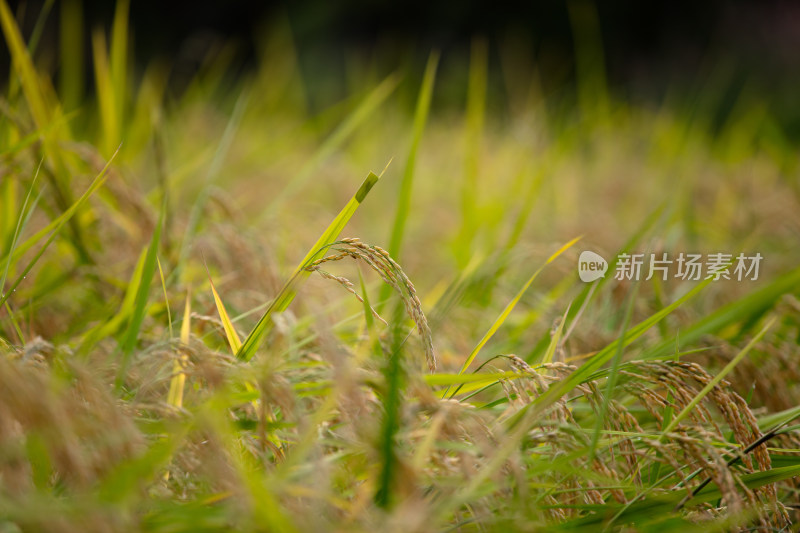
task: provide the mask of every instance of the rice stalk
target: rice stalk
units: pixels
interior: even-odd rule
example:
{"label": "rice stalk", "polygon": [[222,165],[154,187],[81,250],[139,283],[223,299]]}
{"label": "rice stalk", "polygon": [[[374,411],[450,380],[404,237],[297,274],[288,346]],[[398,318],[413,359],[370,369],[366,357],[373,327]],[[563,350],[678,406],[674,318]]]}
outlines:
{"label": "rice stalk", "polygon": [[[355,291],[351,282],[345,278],[336,277],[320,269],[321,265],[342,260],[348,257],[361,262],[365,264],[378,274],[385,283],[398,293],[408,315],[415,324],[418,332],[422,339],[426,362],[430,372],[435,372],[437,367],[435,354],[433,346],[432,334],[414,286],[401,267],[394,260],[387,251],[378,246],[368,245],[355,238],[345,238],[331,245],[328,249],[337,253],[317,259],[304,268],[307,272],[318,272],[322,277],[336,281],[345,287],[363,303],[362,299]],[[385,323],[383,319],[372,309],[374,316]]]}

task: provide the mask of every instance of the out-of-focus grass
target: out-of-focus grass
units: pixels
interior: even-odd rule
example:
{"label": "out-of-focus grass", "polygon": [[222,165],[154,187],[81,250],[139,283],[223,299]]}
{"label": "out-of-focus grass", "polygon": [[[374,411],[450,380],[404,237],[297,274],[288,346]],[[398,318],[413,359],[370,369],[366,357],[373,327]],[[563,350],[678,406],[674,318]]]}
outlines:
{"label": "out-of-focus grass", "polygon": [[[37,63],[36,36],[24,39],[5,1],[0,0],[0,22],[14,64],[0,119],[0,525],[4,530],[133,531],[269,530],[276,531],[708,530],[789,528],[796,521],[800,439],[797,428],[800,254],[793,246],[800,228],[797,153],[777,128],[766,103],[745,92],[721,129],[710,127],[711,92],[701,93],[690,111],[669,103],[654,108],[620,100],[605,85],[595,11],[574,3],[578,85],[571,97],[546,94],[534,70],[511,50],[499,50],[499,66],[485,41],[475,40],[468,63],[433,51],[423,73],[408,65],[359,65],[349,99],[313,115],[303,97],[317,80],[301,75],[286,27],[270,30],[257,69],[232,78],[230,47],[215,48],[180,95],[169,92],[169,65],[157,62],[140,72],[132,70],[126,1],[118,4],[110,34],[92,31],[93,89],[82,86],[80,2],[65,1],[59,12],[63,37],[57,85]],[[618,252],[760,252],[764,258],[758,281],[622,282],[612,279]],[[580,249],[593,249],[610,260],[607,277],[584,286],[574,273]],[[454,87],[463,87],[464,112],[435,103]],[[504,98],[492,93],[495,68],[506,83]],[[386,167],[382,180],[368,171]]]}

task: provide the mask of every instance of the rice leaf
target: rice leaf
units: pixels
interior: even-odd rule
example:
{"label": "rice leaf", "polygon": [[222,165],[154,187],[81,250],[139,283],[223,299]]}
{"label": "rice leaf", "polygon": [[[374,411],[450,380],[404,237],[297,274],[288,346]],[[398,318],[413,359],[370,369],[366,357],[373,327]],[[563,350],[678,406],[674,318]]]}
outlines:
{"label": "rice leaf", "polygon": [[310,179],[318,166],[332,155],[339,146],[368,118],[372,115],[394,90],[399,82],[399,78],[396,74],[392,74],[383,80],[359,105],[345,120],[323,143],[315,153],[289,182],[272,200],[262,211],[262,217],[273,215],[276,209],[289,198],[300,190],[305,183]]}
{"label": "rice leaf", "polygon": [[[788,479],[800,476],[800,465],[789,466],[774,468],[769,470],[750,473],[739,476],[743,485],[752,490],[766,485],[779,482]],[[697,505],[701,503],[717,500],[722,497],[722,493],[718,487],[714,485],[708,485],[687,503],[687,505]]]}
{"label": "rice leaf", "polygon": [[404,311],[402,304],[398,301],[395,308],[391,331],[391,350],[387,355],[383,371],[385,383],[383,394],[383,419],[378,449],[381,463],[378,478],[378,484],[374,499],[377,506],[383,508],[388,508],[396,502],[395,492],[392,487],[397,483],[399,464],[396,437],[401,425],[401,395],[405,380],[404,370],[402,364],[401,352],[403,345],[402,318]]}
{"label": "rice leaf", "polygon": [[170,387],[168,395],[168,403],[179,409],[183,406],[183,394],[186,376],[183,367],[184,363],[188,361],[188,357],[184,351],[184,347],[188,346],[191,328],[191,288],[187,292],[180,334],[180,340],[182,346],[180,356],[175,361],[173,368],[173,374],[170,383]]}
{"label": "rice leaf", "polygon": [[213,283],[213,281],[206,265],[208,277],[218,314],[219,314],[228,343],[234,356],[240,349],[242,344],[222,301]]}
{"label": "rice leaf", "polygon": [[115,101],[114,87],[109,64],[106,41],[102,28],[96,28],[92,35],[92,43],[97,99],[102,126],[101,144],[105,151],[111,150],[118,143],[120,127],[117,112],[117,105]]}
{"label": "rice leaf", "polygon": [[165,201],[163,202],[158,221],[149,246],[147,250],[133,310],[127,330],[122,339],[120,346],[122,353],[122,358],[115,384],[115,388],[118,392],[122,387],[130,360],[137,343],[141,327],[146,314],[150,286],[156,269],[157,256],[161,238],[161,231],[163,226],[166,209]]}
{"label": "rice leaf", "polygon": [[133,270],[129,281],[126,286],[122,301],[116,314],[104,322],[102,322],[84,334],[79,346],[78,353],[86,356],[95,345],[102,339],[114,335],[119,332],[133,312],[134,307],[142,276],[147,250],[145,247],[141,252]]}
{"label": "rice leaf", "polygon": [[461,207],[462,225],[456,241],[455,253],[462,267],[468,263],[473,240],[477,229],[477,222],[480,218],[478,201],[479,195],[478,179],[480,159],[480,145],[486,107],[486,97],[488,81],[488,44],[484,38],[474,38],[471,49],[467,95],[466,123],[464,148],[465,152],[463,185],[461,191]]}
{"label": "rice leaf", "polygon": [[[590,449],[589,456],[594,458],[602,429],[607,420],[609,404],[616,389],[619,368],[623,352],[623,343],[618,343],[611,362],[611,367],[607,378],[606,389],[600,411],[596,417],[595,426],[590,445]],[[623,320],[620,337],[624,339],[633,313],[634,304],[638,294],[639,284],[635,283],[631,291]]]}
{"label": "rice leaf", "polygon": [[[57,138],[58,129],[53,125],[60,122],[60,109],[54,105],[52,110],[44,91],[49,85],[41,81],[29,52],[24,42],[19,28],[5,0],[0,0],[0,22],[12,60],[12,65],[18,76],[36,128],[45,134],[41,138],[46,160],[53,171],[46,174],[53,189],[56,203],[62,211],[66,211],[73,203],[70,186],[71,176],[64,164],[62,150],[58,145]],[[86,248],[81,228],[75,220],[70,220],[71,242],[82,262],[90,264],[91,260]]]}
{"label": "rice leaf", "polygon": [[14,17],[5,0],[0,0],[0,21],[10,53],[32,115],[37,126],[41,129],[48,124],[51,118],[51,114],[41,90],[39,77]]}
{"label": "rice leaf", "polygon": [[83,39],[84,33],[81,0],[65,0],[60,3],[59,47],[60,59],[59,92],[63,106],[68,111],[72,110],[79,106],[84,92],[84,66]]}
{"label": "rice leaf", "polygon": [[438,374],[427,374],[423,376],[424,381],[429,385],[433,386],[437,386],[479,383],[483,384],[495,381],[499,379],[513,379],[519,377],[519,373],[512,371],[506,371],[508,372],[490,373],[456,374],[436,373]]}
{"label": "rice leaf", "polygon": [[720,381],[735,368],[738,364],[767,332],[775,322],[776,318],[772,317],[764,326],[744,348],[720,371],[706,385],[684,408],[681,412],[676,415],[662,433],[662,440],[676,427],[678,423],[684,419]]}
{"label": "rice leaf", "polygon": [[[781,296],[794,290],[800,283],[800,268],[797,268],[777,278],[765,286],[745,296],[706,315],[687,327],[681,329],[679,340],[679,348],[683,348],[697,341],[705,335],[716,333],[733,324],[745,323],[760,316],[773,306]],[[657,358],[669,355],[675,348],[675,339],[666,339],[643,351],[642,358]]]}
{"label": "rice leaf", "polygon": [[550,343],[542,361],[542,363],[549,363],[553,362],[554,355],[561,341],[566,320],[566,318],[569,312],[570,306],[568,306],[555,331],[551,337]]}
{"label": "rice leaf", "polygon": [[[40,162],[29,189],[16,222],[6,258],[5,266],[3,270],[2,278],[0,278],[0,298],[4,293],[5,284],[11,264],[11,258],[16,247],[18,239],[25,227],[38,202],[39,195],[33,202],[29,210],[28,205],[38,177],[41,166]],[[8,213],[10,217],[14,212],[10,208],[10,201],[5,205],[9,206]],[[16,182],[9,180],[10,184]]]}
{"label": "rice leaf", "polygon": [[66,222],[68,222],[86,202],[105,182],[107,178],[107,171],[113,161],[119,152],[119,147],[116,152],[111,156],[104,167],[86,191],[80,198],[58,217],[52,221],[43,228],[27,239],[12,252],[3,257],[0,262],[5,262],[9,260],[13,263],[23,254],[35,245],[46,236],[50,233],[50,239],[54,238]]}
{"label": "rice leaf", "polygon": [[469,355],[459,371],[459,374],[463,374],[473,361],[482,348],[484,347],[506,320],[517,304],[539,274],[544,268],[577,242],[582,237],[577,237],[564,245],[547,259],[547,260],[540,268],[535,271],[514,297],[507,305]]}
{"label": "rice leaf", "polygon": [[584,382],[613,357],[621,344],[623,348],[628,346],[681,305],[695,296],[714,280],[710,278],[699,283],[692,289],[672,303],[631,328],[627,333],[598,352],[590,359],[565,379],[556,383],[543,394],[517,412],[509,421],[512,426],[529,416],[528,412],[533,411],[532,417],[536,418],[559,398],[579,384]]}
{"label": "rice leaf", "polygon": [[161,264],[159,259],[157,257],[157,265],[165,301],[165,306],[167,314],[169,336],[171,340],[173,337],[173,332],[171,314],[169,301],[166,283]]}
{"label": "rice leaf", "polygon": [[[407,157],[400,185],[397,203],[397,209],[388,247],[389,253],[398,261],[401,254],[401,249],[406,225],[411,205],[411,196],[416,166],[417,155],[427,121],[431,103],[440,54],[434,50],[429,56],[418,97],[414,117],[411,143]],[[390,286],[385,286],[386,292],[391,290]],[[388,292],[382,299],[388,298]]]}
{"label": "rice leaf", "polygon": [[128,39],[128,23],[130,0],[117,0],[111,33],[110,58],[109,72],[111,79],[115,107],[114,111],[117,118],[117,123],[121,125],[124,121],[124,107],[127,95]]}
{"label": "rice leaf", "polygon": [[[397,262],[399,260],[405,229],[411,205],[411,196],[416,165],[417,155],[428,117],[440,54],[434,50],[429,56],[416,104],[412,132],[411,142],[400,185],[397,201],[397,208],[389,242],[388,251]],[[379,299],[380,305],[379,310],[390,296],[392,291],[388,284],[382,286]]]}
{"label": "rice leaf", "polygon": [[10,251],[1,261],[11,263],[17,257],[34,245],[50,230],[50,235],[38,251],[19,275],[17,279],[8,290],[5,295],[0,295],[0,307],[4,304],[35,265],[59,233],[64,224],[70,220],[80,206],[104,183],[106,172],[113,160],[114,156],[106,163],[106,165],[83,196],[64,213],[18,247],[14,251]]}
{"label": "rice leaf", "polygon": [[265,336],[272,329],[272,315],[286,310],[296,295],[296,287],[311,274],[304,270],[306,266],[322,254],[325,248],[336,240],[343,229],[380,177],[371,171],[355,194],[325,230],[300,263],[290,278],[238,350],[236,354],[238,359],[249,360],[254,356]]}

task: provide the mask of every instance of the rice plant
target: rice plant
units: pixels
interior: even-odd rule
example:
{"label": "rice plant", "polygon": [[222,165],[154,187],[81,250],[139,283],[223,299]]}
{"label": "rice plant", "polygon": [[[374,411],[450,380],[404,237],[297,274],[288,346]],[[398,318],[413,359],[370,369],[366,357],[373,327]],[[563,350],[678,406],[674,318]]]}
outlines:
{"label": "rice plant", "polygon": [[[782,139],[768,113],[732,118],[720,133],[669,105],[656,111],[615,97],[590,59],[578,58],[584,79],[574,109],[564,110],[542,97],[509,103],[523,112],[496,115],[487,107],[488,43],[476,39],[466,63],[440,69],[448,57],[433,50],[423,71],[401,64],[389,74],[366,66],[350,98],[321,113],[310,112],[296,97],[308,83],[277,27],[254,72],[236,75],[226,53],[210,56],[180,94],[171,94],[164,65],[132,68],[127,1],[119,1],[109,35],[97,28],[90,39],[94,87],[88,94],[80,84],[82,47],[65,36],[57,75],[39,58],[33,36],[24,36],[6,0],[0,0],[0,21],[13,68],[0,105],[0,527],[4,531],[795,531],[800,520],[800,371],[800,269],[794,240],[799,226],[796,149]],[[694,251],[760,253],[765,259],[757,279],[618,279],[614,274],[629,254]],[[445,76],[464,89],[465,109],[455,117],[436,108],[433,96]],[[611,258],[607,275],[587,284],[575,275],[581,248]],[[81,34],[79,4],[67,1],[57,15],[66,31]]]}

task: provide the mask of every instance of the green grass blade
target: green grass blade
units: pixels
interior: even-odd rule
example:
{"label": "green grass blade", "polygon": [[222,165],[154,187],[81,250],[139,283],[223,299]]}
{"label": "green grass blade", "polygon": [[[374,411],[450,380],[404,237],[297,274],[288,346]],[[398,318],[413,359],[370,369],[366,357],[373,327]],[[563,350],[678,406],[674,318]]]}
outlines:
{"label": "green grass blade", "polygon": [[[401,254],[402,244],[411,204],[411,196],[416,166],[417,155],[428,118],[439,59],[439,53],[434,51],[429,56],[418,97],[414,117],[411,143],[407,157],[400,186],[395,217],[391,232],[388,251],[397,262]],[[379,300],[382,304],[390,297],[392,290],[389,285],[384,285],[381,290]]]}
{"label": "green grass blade", "polygon": [[685,302],[694,297],[714,280],[710,278],[698,284],[691,290],[672,303],[630,329],[625,336],[618,339],[604,348],[565,379],[554,384],[546,392],[531,403],[522,408],[509,422],[513,425],[525,417],[528,410],[534,410],[534,417],[539,415],[559,398],[579,384],[587,380],[598,370],[614,356],[620,343],[623,348],[628,346]]}
{"label": "green grass blade", "polygon": [[216,307],[230,348],[234,355],[238,352],[242,345],[242,344],[222,301],[213,283],[210,273],[206,265],[208,277]]}
{"label": "green grass blade", "polygon": [[30,55],[33,56],[37,49],[49,15],[54,4],[54,0],[46,0],[39,13],[31,35],[29,39],[27,48]]}
{"label": "green grass blade", "polygon": [[[616,387],[619,368],[623,352],[623,343],[618,343],[614,355],[612,359],[610,371],[607,379],[606,390],[603,396],[603,402],[600,411],[596,417],[595,426],[590,445],[590,450],[589,457],[594,458],[602,430],[607,418],[609,404]],[[626,309],[620,334],[620,338],[625,338],[626,334],[632,315],[635,301],[638,294],[639,284],[635,283],[632,289]]]}
{"label": "green grass blade", "polygon": [[552,335],[548,348],[542,360],[542,363],[552,363],[557,349],[562,337],[567,315],[568,315],[570,306],[568,306],[556,330]]}
{"label": "green grass blade", "polygon": [[[706,335],[718,332],[730,325],[745,322],[766,312],[782,295],[795,290],[800,283],[800,268],[797,268],[776,279],[764,287],[705,316],[680,332],[680,348],[695,342]],[[666,339],[643,352],[643,358],[656,358],[668,356],[675,348],[675,341],[671,339]]]}
{"label": "green grass blade", "polygon": [[325,230],[300,263],[289,280],[245,340],[237,353],[238,359],[251,360],[267,333],[271,330],[273,314],[285,311],[296,295],[296,287],[311,274],[303,269],[319,256],[327,246],[336,241],[342,230],[379,179],[378,175],[370,172],[355,194]]}
{"label": "green grass blade", "polygon": [[13,229],[19,224],[19,217],[17,214],[17,208],[19,201],[19,197],[20,181],[8,179],[0,183],[0,205],[4,205],[4,210],[0,212],[0,249],[6,250],[10,248],[10,242],[16,229]]}
{"label": "green grass blade", "polygon": [[383,372],[385,381],[385,388],[383,396],[383,420],[378,453],[381,459],[381,468],[379,473],[378,486],[375,495],[375,502],[378,507],[389,508],[395,501],[393,486],[396,482],[399,467],[397,454],[396,437],[401,425],[401,394],[405,379],[402,358],[403,335],[402,328],[404,311],[399,301],[395,308],[391,331],[391,351],[386,359]]}
{"label": "green grass blade", "polygon": [[615,272],[617,265],[619,255],[623,253],[632,253],[635,248],[644,238],[657,224],[661,220],[666,208],[664,203],[650,213],[640,226],[623,245],[613,257],[608,260],[608,271],[609,275],[607,275],[585,286],[581,292],[575,299],[567,318],[572,324],[577,314],[589,297],[592,291],[596,292],[615,277],[609,273]]}
{"label": "green grass blade", "polygon": [[758,427],[762,432],[766,432],[777,426],[787,424],[793,420],[800,417],[800,405],[775,413],[766,414],[758,418]]}
{"label": "green grass blade", "polygon": [[59,91],[63,106],[68,111],[72,110],[79,106],[83,96],[84,88],[83,19],[82,0],[65,0],[60,3],[60,39],[59,44],[61,68],[59,78]]}
{"label": "green grass blade", "polygon": [[115,106],[115,114],[119,125],[123,124],[125,118],[123,110],[126,101],[127,93],[128,39],[128,21],[130,0],[117,0],[111,33],[110,56],[110,73]]}
{"label": "green grass blade", "polygon": [[157,265],[160,279],[165,302],[165,306],[167,314],[168,326],[169,338],[172,339],[174,335],[173,330],[171,313],[168,294],[165,278],[160,260],[157,257]]}
{"label": "green grass blade", "polygon": [[673,430],[681,420],[683,420],[724,377],[731,372],[773,325],[776,319],[772,318],[767,323],[745,347],[719,372],[709,382],[686,406],[678,415],[676,415],[662,433],[661,439],[663,440],[669,432]]}
{"label": "green grass blade", "polygon": [[[800,465],[775,468],[765,471],[754,472],[740,476],[742,483],[751,490],[760,487],[795,477],[800,476]],[[722,497],[722,493],[718,487],[714,485],[709,485],[702,490],[686,504],[690,506],[702,503],[717,500]]]}
{"label": "green grass blade", "polygon": [[27,208],[38,177],[41,166],[40,162],[30,186],[15,226],[14,232],[12,238],[6,258],[5,265],[3,272],[2,278],[0,278],[0,298],[4,295],[5,284],[11,264],[11,257],[16,247],[19,236],[23,230],[27,223],[38,202],[38,197],[34,201],[30,209]]}
{"label": "green grass blade", "polygon": [[55,239],[64,225],[93,192],[97,190],[105,181],[105,175],[114,157],[109,160],[104,168],[83,196],[64,213],[59,217],[16,249],[8,254],[2,261],[12,261],[21,254],[36,243],[40,239],[50,230],[50,235],[38,251],[19,275],[17,279],[5,295],[0,295],[0,307],[4,304],[31,270],[51,244]]}
{"label": "green grass blade", "polygon": [[102,133],[100,137],[100,143],[103,149],[107,151],[112,149],[119,140],[119,123],[117,115],[113,83],[110,69],[105,35],[102,28],[96,28],[92,35],[92,49],[93,53],[96,89],[99,112],[102,125]]}
{"label": "green grass blade", "polygon": [[129,0],[118,0],[116,8],[111,33],[110,58],[103,28],[97,28],[92,35],[92,47],[95,69],[95,77],[97,97],[103,130],[100,142],[106,151],[110,151],[120,142],[122,137],[123,111],[126,93],[127,55]]}
{"label": "green grass blade", "polygon": [[42,93],[38,75],[14,17],[5,0],[0,0],[0,20],[8,48],[20,81],[33,118],[39,128],[43,128],[50,120],[50,113]]}
{"label": "green grass blade", "polygon": [[128,327],[121,342],[122,360],[115,384],[115,389],[120,390],[123,384],[129,363],[137,342],[141,327],[146,314],[150,286],[155,273],[159,246],[161,239],[161,232],[165,218],[166,205],[162,204],[160,215],[147,251],[135,301],[134,307]]}
{"label": "green grass blade", "polygon": [[481,384],[490,383],[502,379],[511,379],[518,378],[520,374],[514,371],[508,371],[497,373],[486,373],[482,372],[466,374],[440,373],[434,374],[427,374],[423,376],[424,381],[429,385],[434,386],[444,386],[474,384],[476,383]]}
{"label": "green grass blade", "polygon": [[181,352],[179,356],[175,361],[168,395],[168,403],[179,409],[183,406],[183,393],[185,384],[186,376],[183,363],[188,362],[188,357],[185,352],[185,347],[188,346],[191,328],[191,288],[187,292],[180,335],[181,347]]}
{"label": "green grass blade", "polygon": [[340,145],[368,118],[372,115],[394,90],[399,82],[399,78],[396,74],[392,74],[383,80],[360,104],[345,120],[323,143],[317,151],[291,180],[272,200],[265,208],[262,216],[266,217],[272,215],[278,207],[301,188],[313,175],[314,170],[324,161],[333,154]]}
{"label": "green grass blade", "polygon": [[[439,59],[439,52],[432,52],[428,60],[418,98],[414,118],[411,145],[408,153],[399,191],[397,211],[391,233],[388,251],[397,261],[400,255],[403,238],[411,203],[411,195],[418,151],[425,128],[430,108]],[[385,288],[390,291],[390,286]]]}
{"label": "green grass blade", "polygon": [[173,279],[181,274],[188,258],[192,243],[202,220],[203,213],[210,194],[211,187],[227,157],[248,105],[250,94],[248,90],[243,90],[237,99],[230,118],[227,123],[210,163],[207,168],[204,179],[204,186],[192,206],[189,216],[189,220],[182,239],[178,261],[176,266],[169,278]]}
{"label": "green grass blade", "polygon": [[85,357],[89,354],[91,350],[100,340],[117,334],[125,324],[131,314],[132,314],[139,285],[141,281],[147,249],[143,249],[140,254],[131,275],[118,310],[112,317],[92,328],[84,334],[79,346],[78,353]]}
{"label": "green grass blade", "polygon": [[[612,524],[608,519],[613,516],[612,523],[625,524],[636,524],[638,530],[656,530],[652,522],[671,517],[680,520],[680,516],[672,511],[684,494],[682,490],[667,494],[661,494],[623,505],[608,504],[602,507],[601,512],[588,513],[584,516],[561,525],[564,531],[594,531],[609,530]],[[800,475],[800,466],[794,465],[745,474],[738,476],[743,486],[751,490],[773,483],[789,479]],[[718,500],[722,497],[722,493],[716,485],[709,485],[703,489],[686,504],[690,507]],[[704,522],[696,531],[710,531],[710,524]],[[679,527],[682,531],[693,524],[674,526],[665,531],[674,531]],[[730,525],[719,530],[724,531],[731,529]]]}
{"label": "green grass blade", "polygon": [[[52,172],[46,174],[53,188],[56,202],[59,208],[65,211],[73,202],[69,185],[71,177],[64,164],[62,151],[57,141],[58,128],[53,127],[53,122],[59,122],[60,111],[57,106],[52,110],[42,89],[49,85],[41,81],[29,52],[24,42],[19,28],[5,0],[0,0],[0,22],[12,60],[12,64],[21,83],[23,91],[36,127],[45,134],[42,138],[42,145],[46,160],[52,168]],[[81,228],[76,220],[70,220],[72,243],[82,262],[90,264],[91,260],[87,252]]]}
{"label": "green grass blade", "polygon": [[34,246],[49,233],[53,237],[63,227],[98,189],[104,184],[107,177],[107,171],[116,156],[119,152],[119,147],[86,191],[80,198],[58,217],[17,247],[12,253],[5,256],[0,261],[4,262],[10,259],[12,263],[18,259],[23,254]]}
{"label": "green grass blade", "polygon": [[55,131],[67,124],[77,113],[72,112],[70,113],[61,115],[54,119],[43,128],[35,130],[27,134],[12,145],[5,145],[0,148],[0,154],[6,158],[10,158],[25,149],[41,141],[41,138],[53,135]]}
{"label": "green grass blade", "polygon": [[463,364],[459,372],[460,375],[468,368],[482,348],[484,347],[506,320],[517,304],[539,274],[544,268],[577,242],[582,237],[577,237],[564,245],[547,259],[547,260],[540,268],[535,271],[518,292],[514,298],[509,302],[503,311],[497,318],[489,329],[472,351]]}
{"label": "green grass blade", "polygon": [[488,81],[488,45],[485,39],[477,38],[472,43],[467,94],[466,127],[464,171],[464,180],[461,192],[461,206],[462,226],[459,233],[455,250],[459,262],[462,267],[466,265],[471,255],[472,242],[477,230],[477,221],[481,219],[477,214],[479,193],[478,188],[478,179],[480,159],[479,155],[486,105],[486,97]]}
{"label": "green grass blade", "polygon": [[567,4],[574,38],[576,71],[578,86],[578,97],[580,109],[584,119],[589,123],[602,122],[607,116],[609,109],[609,99],[605,71],[605,64],[599,19],[596,7],[592,2],[572,1]]}

